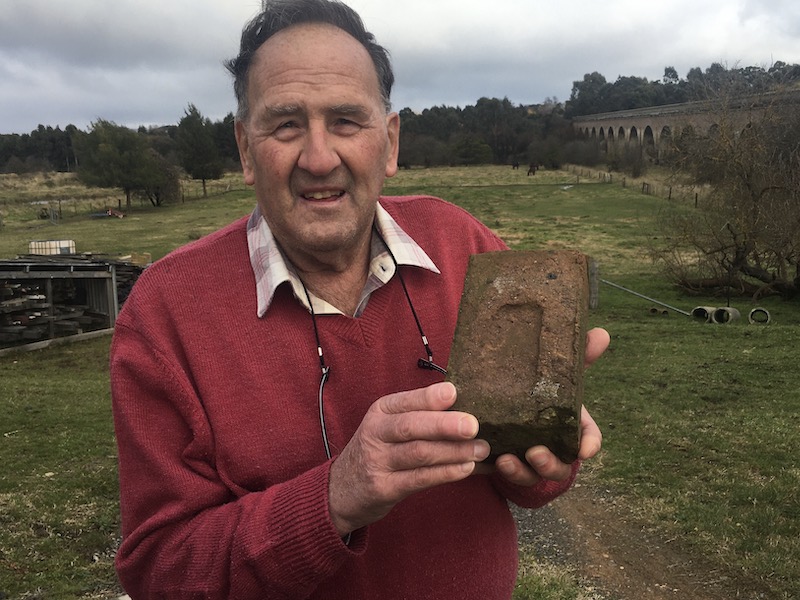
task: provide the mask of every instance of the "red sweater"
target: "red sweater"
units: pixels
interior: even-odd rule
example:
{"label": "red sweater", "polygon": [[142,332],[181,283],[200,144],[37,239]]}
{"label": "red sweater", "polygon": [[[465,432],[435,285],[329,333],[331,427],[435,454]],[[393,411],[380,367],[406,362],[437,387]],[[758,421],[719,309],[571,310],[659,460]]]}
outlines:
{"label": "red sweater", "polygon": [[[292,297],[289,286],[281,285],[266,316],[259,320],[244,219],[177,251],[145,270],[117,320],[111,359],[112,390],[119,455],[123,541],[117,557],[118,574],[132,598],[209,599],[323,598],[328,599],[509,599],[517,571],[516,527],[505,500],[538,508],[564,491],[570,483],[543,482],[532,488],[517,488],[497,477],[475,476],[409,497],[378,522],[353,534],[349,547],[342,542],[327,513],[329,462],[325,456],[316,406],[320,372],[310,314]],[[316,319],[331,376],[325,388],[327,430],[335,455],[347,443],[371,402],[388,393],[427,386],[442,376],[416,367],[424,349],[397,277],[372,295],[362,317],[323,316]],[[433,198],[381,198],[382,205],[427,252],[442,274],[401,266],[409,292],[438,363],[447,364],[469,254],[504,249],[501,241],[462,209]]]}

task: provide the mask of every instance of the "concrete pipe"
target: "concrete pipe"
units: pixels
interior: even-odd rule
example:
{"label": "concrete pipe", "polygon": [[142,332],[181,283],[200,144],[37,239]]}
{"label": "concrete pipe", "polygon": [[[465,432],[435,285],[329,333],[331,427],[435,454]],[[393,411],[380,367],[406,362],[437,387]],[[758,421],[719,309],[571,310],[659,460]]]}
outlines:
{"label": "concrete pipe", "polygon": [[739,318],[740,314],[739,310],[731,307],[721,307],[713,310],[711,317],[713,323],[720,324],[727,324]]}
{"label": "concrete pipe", "polygon": [[758,307],[751,310],[749,314],[748,319],[750,324],[768,324],[771,319],[770,314],[765,308]]}
{"label": "concrete pipe", "polygon": [[706,322],[712,322],[712,315],[717,308],[709,306],[699,306],[694,308],[691,312],[691,316],[699,320]]}

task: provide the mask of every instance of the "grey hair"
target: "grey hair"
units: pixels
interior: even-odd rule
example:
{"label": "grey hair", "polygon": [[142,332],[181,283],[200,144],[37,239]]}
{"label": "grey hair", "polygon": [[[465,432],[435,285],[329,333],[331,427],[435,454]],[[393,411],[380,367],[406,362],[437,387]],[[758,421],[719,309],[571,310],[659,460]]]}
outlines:
{"label": "grey hair", "polygon": [[375,67],[383,103],[387,114],[391,111],[390,93],[395,80],[388,51],[376,42],[375,38],[365,27],[361,18],[352,8],[337,0],[263,0],[261,12],[245,25],[241,38],[240,50],[238,56],[225,62],[225,66],[234,78],[234,90],[238,106],[237,115],[238,120],[245,120],[249,113],[247,98],[249,72],[256,52],[270,37],[285,29],[298,24],[313,23],[329,24],[343,30],[357,40],[367,51]]}

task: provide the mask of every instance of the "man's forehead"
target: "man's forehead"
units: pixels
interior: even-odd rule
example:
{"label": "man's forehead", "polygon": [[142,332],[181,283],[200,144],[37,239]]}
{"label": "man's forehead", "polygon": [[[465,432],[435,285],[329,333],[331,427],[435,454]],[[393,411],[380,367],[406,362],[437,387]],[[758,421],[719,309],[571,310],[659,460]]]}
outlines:
{"label": "man's forehead", "polygon": [[[264,104],[265,117],[280,117],[296,115],[307,112],[310,106],[305,102],[292,102],[286,103]],[[344,116],[349,115],[364,115],[369,113],[371,107],[360,103],[339,103],[334,102],[323,105],[321,110],[332,115]]]}
{"label": "man's forehead", "polygon": [[[273,49],[279,55],[287,51],[296,52],[302,50],[303,46],[311,43],[319,45],[326,45],[335,46],[338,54],[346,50],[354,57],[359,55],[370,60],[368,52],[364,45],[346,31],[334,25],[322,22],[312,22],[293,25],[279,31],[264,41],[255,54],[271,54]],[[330,57],[330,53],[318,55],[319,59]]]}
{"label": "man's forehead", "polygon": [[[355,105],[361,104],[353,94],[368,94],[380,102],[381,94],[377,71],[370,55],[362,44],[345,31],[329,24],[312,23],[295,25],[279,32],[264,42],[257,52],[249,73],[250,89],[263,98],[263,94],[283,96],[282,91],[291,96],[292,92],[308,93],[312,91],[328,97],[325,103],[330,103],[330,95],[343,94],[336,103]],[[271,104],[287,105],[301,100],[284,97],[266,101]]]}

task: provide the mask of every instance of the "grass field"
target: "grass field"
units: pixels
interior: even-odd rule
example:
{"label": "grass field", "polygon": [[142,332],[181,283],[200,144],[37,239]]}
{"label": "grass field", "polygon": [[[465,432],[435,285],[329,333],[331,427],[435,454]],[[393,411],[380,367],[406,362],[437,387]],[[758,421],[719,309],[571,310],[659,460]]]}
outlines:
{"label": "grass field", "polygon": [[[586,375],[586,403],[605,432],[604,450],[585,475],[585,482],[611,489],[630,512],[667,537],[675,538],[762,592],[761,599],[790,599],[800,594],[800,470],[794,454],[800,440],[800,377],[796,374],[800,352],[800,305],[773,299],[761,301],[773,317],[769,326],[749,325],[744,318],[724,327],[699,323],[675,312],[653,317],[650,302],[610,286],[601,286],[600,307],[591,314],[591,324],[605,326],[612,335],[612,348]],[[0,358],[0,589],[0,599],[101,599],[118,592],[111,562],[118,538],[115,455],[107,377],[108,337]],[[657,216],[668,200],[639,194],[635,188],[597,183],[565,172],[541,172],[531,178],[509,168],[479,167],[401,171],[387,186],[387,193],[429,193],[465,206],[517,249],[573,247],[597,258],[603,278],[685,311],[699,305],[725,305],[724,298],[686,297],[671,287],[646,259],[648,245],[658,241]],[[250,211],[254,198],[233,176],[218,195],[157,209],[138,205],[123,219],[89,218],[98,205],[75,189],[63,220],[55,225],[37,219],[36,189],[18,197],[4,187],[0,192],[0,258],[24,252],[32,239],[74,239],[78,250],[110,254],[149,252],[156,258]],[[569,574],[528,563],[530,553],[524,547],[518,600],[576,600],[588,598]],[[731,300],[744,316],[753,306],[745,297]],[[50,199],[59,197],[59,183],[43,188]]]}

